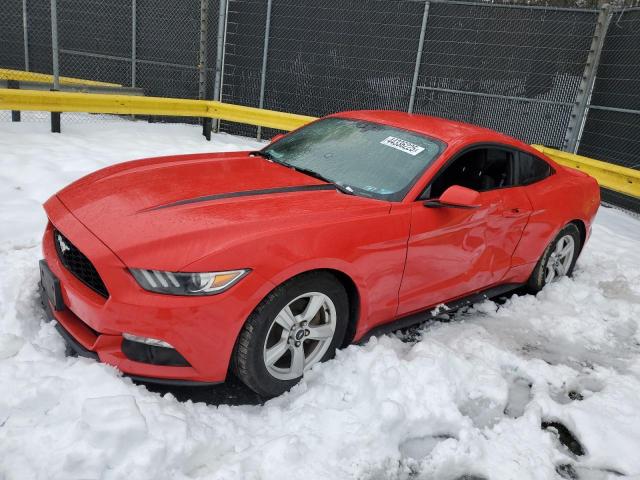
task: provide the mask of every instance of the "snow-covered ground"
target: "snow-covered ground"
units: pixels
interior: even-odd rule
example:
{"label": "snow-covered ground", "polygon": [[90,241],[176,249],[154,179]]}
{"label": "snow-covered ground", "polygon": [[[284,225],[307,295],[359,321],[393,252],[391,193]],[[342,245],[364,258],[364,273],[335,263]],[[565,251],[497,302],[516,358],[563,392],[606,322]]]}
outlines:
{"label": "snow-covered ground", "polygon": [[252,140],[217,134],[209,144],[199,134],[198,126],[118,122],[63,124],[63,135],[49,134],[47,123],[0,124],[0,479],[54,479],[319,478],[425,478],[547,479],[562,476],[596,480],[640,473],[640,221],[616,210],[601,208],[591,239],[578,263],[575,277],[549,286],[536,296],[513,296],[501,305],[486,301],[446,322],[434,322],[406,336],[386,336],[339,352],[336,359],[313,369],[294,390],[263,405],[227,406],[177,400],[173,394],[159,395],[122,377],[114,368],[85,359],[64,357],[64,345],[50,323],[44,323],[36,294],[40,235],[46,221],[40,203],[65,184],[93,170],[115,162],[168,153],[246,149],[259,145]]}

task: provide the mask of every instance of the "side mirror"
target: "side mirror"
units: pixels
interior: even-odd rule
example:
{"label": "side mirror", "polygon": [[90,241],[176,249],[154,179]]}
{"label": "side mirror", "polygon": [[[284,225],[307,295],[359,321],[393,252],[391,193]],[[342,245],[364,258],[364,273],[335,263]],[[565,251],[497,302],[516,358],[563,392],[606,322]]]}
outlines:
{"label": "side mirror", "polygon": [[270,143],[274,143],[283,138],[287,135],[281,133],[276,135],[270,139]]}
{"label": "side mirror", "polygon": [[463,208],[467,209],[478,208],[480,205],[480,193],[477,191],[457,185],[453,185],[445,190],[438,200],[428,200],[424,202],[424,207],[435,208],[447,207],[452,208]]}

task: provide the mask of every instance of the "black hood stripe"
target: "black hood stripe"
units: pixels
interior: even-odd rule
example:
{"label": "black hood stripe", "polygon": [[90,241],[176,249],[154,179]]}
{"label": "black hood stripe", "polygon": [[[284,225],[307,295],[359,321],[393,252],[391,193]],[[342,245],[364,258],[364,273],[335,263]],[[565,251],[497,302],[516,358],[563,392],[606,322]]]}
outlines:
{"label": "black hood stripe", "polygon": [[148,209],[147,211],[151,211],[183,205],[216,200],[241,197],[285,193],[301,191],[332,190],[336,189],[333,184],[321,184],[319,185],[310,185],[268,188],[270,189],[251,190],[236,192],[232,192],[202,196],[189,199],[182,200]]}

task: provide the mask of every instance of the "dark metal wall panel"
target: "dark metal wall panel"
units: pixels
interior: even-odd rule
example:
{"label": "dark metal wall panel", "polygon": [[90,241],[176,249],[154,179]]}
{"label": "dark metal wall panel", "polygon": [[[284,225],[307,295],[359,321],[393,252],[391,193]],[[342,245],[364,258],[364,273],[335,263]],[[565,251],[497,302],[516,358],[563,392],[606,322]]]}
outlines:
{"label": "dark metal wall panel", "polygon": [[22,4],[22,0],[4,0],[0,9],[0,68],[24,69],[23,27]]}
{"label": "dark metal wall panel", "polygon": [[548,103],[529,102],[525,100],[521,100],[471,95],[463,93],[452,93],[433,90],[419,90],[416,99],[416,112],[436,116],[443,117],[474,124],[497,130],[530,143],[539,143],[557,148],[562,145],[565,133],[561,126],[566,127],[571,110],[571,106]]}
{"label": "dark metal wall panel", "polygon": [[601,107],[636,111],[636,113],[590,108],[579,147],[578,153],[620,165],[640,170],[640,9],[615,12],[611,20],[603,48],[592,97],[591,104]]}
{"label": "dark metal wall panel", "polygon": [[103,58],[66,52],[60,54],[60,74],[66,76],[115,83],[128,87],[131,83],[131,63],[128,59],[110,58]]}
{"label": "dark metal wall panel", "polygon": [[640,198],[628,196],[614,191],[603,188],[601,188],[601,197],[602,201],[607,203],[627,210],[635,213],[640,215]]}
{"label": "dark metal wall panel", "polygon": [[50,2],[42,0],[28,0],[28,21],[29,43],[29,54],[30,70],[35,72],[51,74],[52,70],[51,20],[50,15]]}
{"label": "dark metal wall panel", "polygon": [[200,0],[185,0],[170,2],[151,0],[138,0],[137,7],[138,14],[137,45],[138,59],[185,65],[195,68],[198,63],[198,48],[200,25]]}
{"label": "dark metal wall panel", "polygon": [[131,0],[111,0],[107,2],[102,0],[57,0],[58,14],[58,27],[60,48],[77,51],[129,58],[131,50]]}
{"label": "dark metal wall panel", "polygon": [[595,105],[640,110],[640,8],[630,11],[624,11],[614,14],[609,25],[602,52],[592,96],[591,103]]}
{"label": "dark metal wall panel", "polygon": [[[424,6],[423,2],[375,0],[327,0],[322,2],[285,0],[273,0],[264,101],[265,108],[317,116],[343,110],[366,108],[407,110]],[[223,100],[252,106],[258,106],[264,39],[266,0],[232,0],[230,4],[223,95]],[[233,126],[233,133],[255,133],[253,128]],[[267,137],[275,132],[267,129],[264,133]]]}
{"label": "dark metal wall panel", "polygon": [[267,74],[265,107],[318,116],[343,110],[369,108],[407,110],[424,7],[423,2],[375,0],[364,2],[357,0],[326,0],[322,2],[285,0],[274,0],[269,49],[269,63]]}
{"label": "dark metal wall panel", "polygon": [[[136,86],[144,89],[147,95],[186,98],[198,98],[199,43],[200,37],[200,0],[186,0],[178,2],[160,2],[153,0],[136,0]],[[58,0],[59,35],[60,39],[60,66],[62,75],[119,83],[128,86],[132,83],[131,67],[132,59],[132,0],[114,0],[107,2],[100,0]],[[210,0],[207,32],[208,90],[211,95],[215,63],[218,19],[218,0]]]}
{"label": "dark metal wall panel", "polygon": [[[258,106],[259,98],[267,4],[266,0],[229,0],[226,39],[224,73],[222,95],[222,101],[254,107]],[[255,137],[256,128],[251,126],[221,122],[221,129],[227,132]]]}
{"label": "dark metal wall panel", "polygon": [[420,94],[417,99],[415,111],[480,124],[509,134],[531,143],[535,142],[553,146],[561,146],[571,113],[570,105],[575,100],[590,46],[597,13],[589,11],[570,11],[550,9],[526,9],[501,6],[433,3],[430,8],[419,80]]}
{"label": "dark metal wall panel", "polygon": [[98,0],[57,0],[60,59],[60,75],[65,76],[90,79],[121,84],[128,87],[131,83],[131,0],[113,0],[109,2]]}
{"label": "dark metal wall panel", "polygon": [[573,102],[592,39],[596,14],[592,12],[513,8],[484,5],[473,6],[452,4],[434,3],[430,10],[420,81],[430,86],[438,86],[442,81],[461,90],[533,98],[539,98],[559,102]]}
{"label": "dark metal wall panel", "polygon": [[142,62],[137,65],[137,85],[145,89],[147,95],[166,97],[185,98],[197,98],[198,94],[198,71],[194,68],[185,68],[181,66],[157,65],[155,64]]}
{"label": "dark metal wall panel", "polygon": [[630,168],[640,170],[640,114],[625,113],[621,112],[596,109],[589,110],[578,152],[579,154]]}

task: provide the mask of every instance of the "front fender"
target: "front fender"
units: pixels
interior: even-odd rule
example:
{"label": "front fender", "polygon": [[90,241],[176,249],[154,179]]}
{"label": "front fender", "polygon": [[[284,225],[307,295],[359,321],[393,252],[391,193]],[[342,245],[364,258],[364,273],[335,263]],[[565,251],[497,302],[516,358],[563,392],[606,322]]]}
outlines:
{"label": "front fender", "polygon": [[356,218],[334,218],[330,221],[309,225],[302,225],[296,230],[289,229],[273,230],[262,236],[250,236],[240,237],[232,244],[184,267],[182,271],[213,271],[250,268],[273,286],[279,285],[301,273],[321,269],[335,270],[349,277],[355,285],[360,299],[357,329],[361,331],[394,318],[397,311],[398,293],[404,267],[409,229],[408,209],[401,209],[397,212],[390,212],[386,207],[382,213],[362,215]]}

